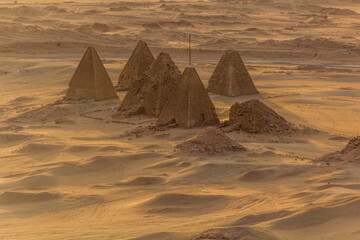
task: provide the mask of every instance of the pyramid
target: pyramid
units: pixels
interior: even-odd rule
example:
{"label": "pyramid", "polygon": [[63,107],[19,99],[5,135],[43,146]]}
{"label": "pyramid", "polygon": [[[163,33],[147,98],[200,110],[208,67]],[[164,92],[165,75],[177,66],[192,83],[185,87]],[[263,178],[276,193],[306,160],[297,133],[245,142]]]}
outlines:
{"label": "pyramid", "polygon": [[71,98],[89,98],[97,100],[103,100],[107,99],[118,98],[113,85],[110,78],[99,57],[97,53],[93,47],[89,47],[86,51],[69,83],[69,87],[67,92],[66,97]]}
{"label": "pyramid", "polygon": [[118,111],[126,114],[127,115],[145,114],[154,117],[158,117],[175,88],[181,77],[181,73],[180,71],[172,60],[169,54],[165,53],[160,53],[155,60],[150,66],[141,76],[138,80],[134,81],[119,107]]}
{"label": "pyramid", "polygon": [[137,45],[125,66],[122,71],[119,77],[118,82],[116,89],[117,90],[119,91],[124,90],[128,90],[131,84],[140,77],[143,72],[153,63],[154,59],[154,57],[151,52],[147,45],[144,41],[140,40]]}
{"label": "pyramid", "polygon": [[178,126],[188,128],[207,125],[213,125],[219,123],[219,120],[216,114],[214,106],[194,67],[186,67],[180,80],[169,100],[166,104],[158,119],[158,124],[169,123],[176,123]]}
{"label": "pyramid", "polygon": [[234,152],[243,151],[246,149],[224,134],[224,132],[216,128],[212,127],[207,127],[204,131],[197,135],[176,146],[178,148],[185,152],[206,153],[211,154],[229,152]]}
{"label": "pyramid", "polygon": [[258,92],[243,62],[238,52],[233,50],[227,50],[221,58],[214,71],[208,83],[208,91],[216,94],[228,96],[236,96],[258,94]]}
{"label": "pyramid", "polygon": [[233,125],[235,124],[241,130],[250,133],[254,133],[271,134],[275,135],[278,134],[291,133],[297,130],[295,127],[274,111],[259,100],[254,99],[241,103],[236,102],[230,109],[229,120],[229,124]]}

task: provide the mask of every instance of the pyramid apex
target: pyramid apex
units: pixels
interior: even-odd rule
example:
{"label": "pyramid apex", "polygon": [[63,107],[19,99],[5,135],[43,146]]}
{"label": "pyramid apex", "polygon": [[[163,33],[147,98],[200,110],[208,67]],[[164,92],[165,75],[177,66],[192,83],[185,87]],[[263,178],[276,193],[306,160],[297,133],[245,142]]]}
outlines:
{"label": "pyramid apex", "polygon": [[138,41],[138,46],[142,46],[143,45],[147,46],[147,43],[145,41],[141,40]]}
{"label": "pyramid apex", "polygon": [[184,71],[194,71],[195,70],[196,71],[195,67],[193,66],[187,66]]}
{"label": "pyramid apex", "polygon": [[234,49],[229,49],[225,51],[225,54],[234,54],[239,53]]}
{"label": "pyramid apex", "polygon": [[156,60],[163,59],[171,59],[170,55],[168,53],[162,52],[158,54],[156,58]]}
{"label": "pyramid apex", "polygon": [[175,123],[179,126],[189,128],[197,126],[209,125],[213,125],[219,122],[214,106],[199,76],[196,71],[195,67],[191,66],[185,67],[185,69],[179,82],[160,115],[158,121],[160,123],[166,123],[171,122]]}
{"label": "pyramid apex", "polygon": [[122,70],[118,79],[117,90],[127,90],[133,82],[137,80],[140,76],[155,60],[147,44],[143,40],[139,40],[136,46],[126,64]]}
{"label": "pyramid apex", "polygon": [[197,74],[197,72],[194,66],[189,66],[185,67],[183,74],[195,74],[193,73]]}
{"label": "pyramid apex", "polygon": [[90,45],[87,49],[87,51],[95,51],[96,52],[95,48],[91,46]]}
{"label": "pyramid apex", "polygon": [[164,52],[160,52],[157,57],[157,58],[161,56],[162,57],[164,57],[167,56],[165,57],[169,56],[170,58],[170,55],[169,54]]}

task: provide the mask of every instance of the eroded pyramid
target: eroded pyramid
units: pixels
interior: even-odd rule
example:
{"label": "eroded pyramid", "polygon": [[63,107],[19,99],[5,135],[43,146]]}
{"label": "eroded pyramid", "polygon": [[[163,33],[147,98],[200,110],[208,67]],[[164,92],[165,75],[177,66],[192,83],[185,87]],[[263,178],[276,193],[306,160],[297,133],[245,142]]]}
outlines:
{"label": "eroded pyramid", "polygon": [[166,104],[158,119],[158,124],[169,123],[176,123],[178,126],[188,128],[199,126],[212,125],[219,123],[219,120],[216,114],[215,108],[207,92],[194,67],[187,67],[184,71],[180,80],[169,100]]}
{"label": "eroded pyramid", "polygon": [[152,64],[155,59],[145,41],[140,40],[137,45],[122,71],[119,77],[118,82],[116,89],[116,90],[120,91],[124,90],[128,90],[131,84],[140,77],[143,72]]}
{"label": "eroded pyramid", "polygon": [[69,83],[69,87],[67,92],[66,97],[71,98],[89,98],[97,100],[103,100],[107,99],[118,98],[115,90],[110,78],[97,53],[93,47],[89,47],[86,51]]}
{"label": "eroded pyramid", "polygon": [[197,135],[176,146],[178,148],[186,152],[204,153],[213,154],[217,153],[234,152],[243,151],[246,149],[227,136],[226,136],[224,132],[214,127],[207,127],[204,131]]}
{"label": "eroded pyramid", "polygon": [[135,80],[124,98],[118,110],[121,113],[123,113],[128,116],[140,114],[148,115],[154,117],[158,117],[173,92],[181,77],[181,72],[172,60],[169,54],[165,53],[160,53],[156,59],[142,75],[139,79]]}
{"label": "eroded pyramid", "polygon": [[236,102],[230,109],[229,118],[229,124],[233,125],[236,124],[238,129],[249,133],[254,133],[271,134],[275,135],[280,134],[286,134],[291,133],[297,130],[294,125],[285,120],[285,119],[259,100],[254,99],[241,103]]}
{"label": "eroded pyramid", "polygon": [[233,50],[227,50],[221,58],[214,71],[208,83],[208,91],[216,94],[228,96],[236,96],[258,94],[258,92],[238,52]]}
{"label": "eroded pyramid", "polygon": [[314,162],[325,163],[325,164],[338,163],[343,164],[354,163],[359,164],[360,162],[360,136],[351,139],[348,143],[342,150],[327,154],[319,158],[314,160]]}

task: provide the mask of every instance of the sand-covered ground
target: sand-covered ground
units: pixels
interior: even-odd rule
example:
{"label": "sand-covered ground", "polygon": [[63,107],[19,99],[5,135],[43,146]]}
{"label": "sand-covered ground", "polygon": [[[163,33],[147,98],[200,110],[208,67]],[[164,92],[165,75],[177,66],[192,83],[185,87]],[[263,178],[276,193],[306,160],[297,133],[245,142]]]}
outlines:
{"label": "sand-covered ground", "polygon": [[[360,239],[360,166],[355,164],[324,164],[312,162],[322,155],[342,149],[352,137],[360,134],[360,3],[356,0],[318,0],[160,1],[102,2],[87,0],[34,2],[29,0],[0,2],[0,239],[295,239]],[[292,123],[309,127],[318,131],[276,136],[231,132],[226,135],[245,147],[246,151],[211,155],[182,152],[174,146],[201,132],[204,128],[186,129],[173,128],[155,132],[139,131],[157,120],[142,116],[113,120],[112,106],[118,107],[126,92],[119,92],[119,100],[69,103],[59,102],[64,95],[69,81],[85,49],[90,45],[96,48],[114,84],[138,39],[146,40],[155,56],[162,51],[169,52],[181,71],[186,67],[187,36],[190,32],[193,40],[193,62],[205,86],[223,50],[233,48],[239,50],[260,94],[242,97],[227,97],[210,94],[220,120],[227,120],[232,103],[253,99],[259,99]]]}

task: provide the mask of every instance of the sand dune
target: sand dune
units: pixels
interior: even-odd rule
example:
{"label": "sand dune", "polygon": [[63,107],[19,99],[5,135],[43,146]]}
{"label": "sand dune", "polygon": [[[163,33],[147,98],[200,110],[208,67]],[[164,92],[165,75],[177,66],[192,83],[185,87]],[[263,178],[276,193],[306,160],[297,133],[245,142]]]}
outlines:
{"label": "sand dune", "polygon": [[17,145],[23,142],[25,142],[34,138],[34,136],[26,134],[20,134],[2,133],[4,134],[0,134],[0,144],[4,147],[6,146]]}
{"label": "sand dune", "polygon": [[144,176],[140,176],[116,184],[116,186],[138,186],[160,184],[165,182],[166,180],[165,178],[161,177]]}
{"label": "sand dune", "polygon": [[24,204],[43,202],[41,201],[49,201],[54,200],[60,198],[60,195],[46,192],[35,193],[17,192],[5,192],[0,195],[0,205]]}
{"label": "sand dune", "polygon": [[224,239],[240,239],[259,240],[264,239],[275,240],[279,240],[282,238],[279,238],[270,233],[267,232],[259,229],[255,229],[248,227],[233,227],[231,228],[227,228],[211,229],[206,231],[196,238],[197,240]]}
{"label": "sand dune", "polygon": [[[357,216],[359,213],[359,206],[360,202],[359,199],[349,199],[348,201],[339,206],[331,207],[321,207],[311,208],[301,213],[279,220],[273,224],[274,228],[282,229],[305,228],[310,226],[319,225],[324,223],[330,221],[335,218],[340,218],[344,216]],[[325,218],[322,216],[328,216]]]}
{"label": "sand dune", "polygon": [[300,174],[306,172],[306,168],[296,167],[286,166],[288,167],[276,168],[268,168],[256,170],[248,171],[238,177],[237,180],[247,182],[262,181],[266,180],[267,181],[275,181],[282,178],[291,177],[295,177]]}
{"label": "sand dune", "polygon": [[32,17],[36,17],[42,14],[38,11],[31,7],[30,7],[23,5],[24,6],[15,7],[11,8],[5,7],[0,8],[0,13],[4,15],[13,16]]}
{"label": "sand dune", "polygon": [[174,193],[165,193],[160,195],[159,195],[154,198],[149,200],[140,207],[144,208],[148,213],[163,214],[167,214],[188,215],[192,215],[194,210],[196,209],[197,214],[204,214],[216,211],[223,209],[226,205],[228,201],[227,197],[219,195],[194,195]]}
{"label": "sand dune", "polygon": [[33,176],[29,176],[22,179],[11,182],[3,185],[2,187],[5,189],[24,189],[28,190],[35,189],[48,189],[50,188],[58,185],[58,182],[54,177],[46,175],[37,175]]}
{"label": "sand dune", "polygon": [[326,8],[319,12],[322,14],[333,15],[359,15],[359,13],[355,11],[348,9],[333,8],[329,7],[331,8]]}
{"label": "sand dune", "polygon": [[52,152],[60,150],[64,148],[64,146],[59,144],[52,144],[34,143],[28,143],[20,148],[17,152],[21,154],[47,154],[50,152]]}
{"label": "sand dune", "polygon": [[286,217],[292,214],[292,212],[290,211],[282,210],[280,211],[271,212],[267,213],[264,213],[256,215],[248,215],[235,221],[235,222],[231,224],[232,226],[243,225],[253,225],[264,222],[271,221],[282,218]]}

